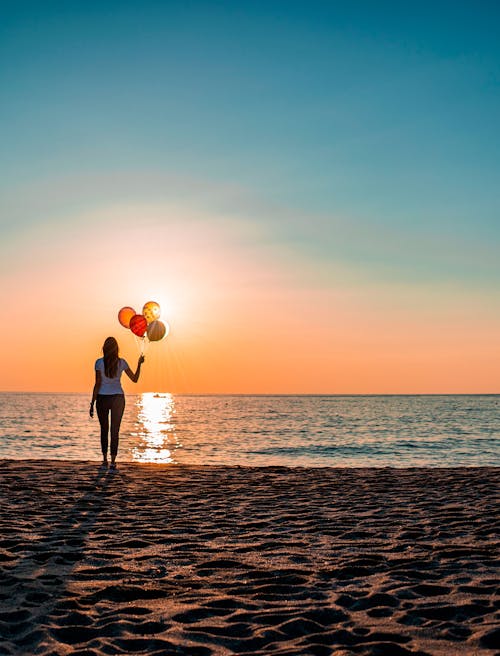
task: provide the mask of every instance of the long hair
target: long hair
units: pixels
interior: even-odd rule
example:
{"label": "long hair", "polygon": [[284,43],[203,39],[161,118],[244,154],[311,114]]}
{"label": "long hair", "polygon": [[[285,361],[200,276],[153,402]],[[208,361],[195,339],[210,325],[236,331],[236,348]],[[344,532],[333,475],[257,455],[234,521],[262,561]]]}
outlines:
{"label": "long hair", "polygon": [[114,337],[108,337],[105,341],[102,348],[103,352],[104,368],[106,377],[112,378],[116,377],[118,371],[119,357],[119,349],[117,341]]}

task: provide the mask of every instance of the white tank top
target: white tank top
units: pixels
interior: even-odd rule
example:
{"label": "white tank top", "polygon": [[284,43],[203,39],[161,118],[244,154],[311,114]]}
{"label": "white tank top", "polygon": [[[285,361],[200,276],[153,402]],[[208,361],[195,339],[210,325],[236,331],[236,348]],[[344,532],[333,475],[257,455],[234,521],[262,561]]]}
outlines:
{"label": "white tank top", "polygon": [[117,374],[114,378],[109,378],[105,375],[104,358],[99,358],[95,363],[95,371],[101,371],[101,385],[98,394],[103,395],[124,394],[120,380],[122,372],[129,368],[128,363],[123,358],[119,358]]}

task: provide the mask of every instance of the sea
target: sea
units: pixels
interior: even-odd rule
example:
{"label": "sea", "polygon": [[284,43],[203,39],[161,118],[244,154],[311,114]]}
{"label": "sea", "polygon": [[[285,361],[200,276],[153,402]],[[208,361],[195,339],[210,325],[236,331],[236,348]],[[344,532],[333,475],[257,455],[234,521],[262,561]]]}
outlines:
{"label": "sea", "polygon": [[[126,396],[126,407],[121,427],[118,460],[127,462],[257,466],[340,467],[405,467],[500,466],[500,395],[386,396],[307,396],[185,395],[146,393]],[[0,459],[43,459],[101,461],[98,417],[89,418],[89,396],[85,394],[50,394],[0,393]]]}

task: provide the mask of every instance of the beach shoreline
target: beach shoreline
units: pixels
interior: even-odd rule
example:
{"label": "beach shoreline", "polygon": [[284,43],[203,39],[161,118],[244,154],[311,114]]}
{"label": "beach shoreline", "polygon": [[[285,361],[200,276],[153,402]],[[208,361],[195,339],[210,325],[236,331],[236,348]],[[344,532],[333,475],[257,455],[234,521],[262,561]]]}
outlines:
{"label": "beach shoreline", "polygon": [[495,654],[499,649],[498,531],[500,467],[419,468],[251,467],[120,463],[116,474],[99,468],[98,463],[73,461],[1,460],[0,559],[2,582],[0,597],[1,654],[188,654],[192,656],[216,654],[356,654],[375,656]]}

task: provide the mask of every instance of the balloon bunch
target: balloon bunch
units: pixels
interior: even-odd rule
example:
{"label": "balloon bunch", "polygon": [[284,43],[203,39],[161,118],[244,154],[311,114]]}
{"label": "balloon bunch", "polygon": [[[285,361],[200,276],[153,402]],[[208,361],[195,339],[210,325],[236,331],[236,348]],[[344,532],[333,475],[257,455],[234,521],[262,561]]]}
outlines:
{"label": "balloon bunch", "polygon": [[159,320],[161,313],[160,305],[154,301],[149,301],[143,307],[142,314],[137,314],[133,308],[128,306],[121,308],[118,314],[118,319],[121,325],[131,330],[133,334],[140,338],[146,338],[150,341],[159,341],[167,335],[169,330],[168,324]]}

